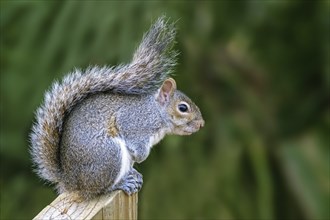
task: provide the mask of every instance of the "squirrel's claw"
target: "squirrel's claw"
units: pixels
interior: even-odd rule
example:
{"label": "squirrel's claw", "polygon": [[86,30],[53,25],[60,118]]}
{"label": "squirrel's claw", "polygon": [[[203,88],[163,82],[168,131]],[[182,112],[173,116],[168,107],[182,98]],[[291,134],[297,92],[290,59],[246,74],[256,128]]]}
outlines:
{"label": "squirrel's claw", "polygon": [[137,192],[142,188],[143,182],[142,174],[141,174],[133,168],[132,168],[124,178],[115,186],[113,188],[111,191],[116,190],[123,190],[127,195],[131,195]]}

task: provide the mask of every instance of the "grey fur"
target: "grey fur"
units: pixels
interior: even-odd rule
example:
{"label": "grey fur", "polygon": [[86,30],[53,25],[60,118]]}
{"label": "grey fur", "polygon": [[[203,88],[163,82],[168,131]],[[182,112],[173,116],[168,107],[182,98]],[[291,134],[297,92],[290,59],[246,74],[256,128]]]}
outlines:
{"label": "grey fur", "polygon": [[[61,182],[64,182],[64,187],[59,191],[74,191],[83,190],[83,196],[88,198],[106,191],[110,191],[114,188],[118,188],[114,182],[120,171],[121,165],[121,153],[120,148],[112,139],[119,138],[125,141],[129,152],[133,159],[130,165],[129,172],[133,172],[133,162],[142,162],[149,154],[150,149],[148,142],[151,136],[167,126],[158,110],[160,106],[155,100],[152,95],[122,95],[110,93],[96,94],[85,99],[72,110],[64,124],[60,152],[62,171]],[[119,132],[117,136],[113,137],[108,133],[109,119],[112,115],[116,118],[116,125]],[[121,183],[123,187],[127,187]]]}
{"label": "grey fur", "polygon": [[[151,147],[156,144],[167,134],[175,134],[184,135],[193,133],[199,130],[204,124],[200,110],[186,95],[176,89],[176,82],[172,79],[166,79],[172,71],[176,61],[176,53],[172,48],[174,42],[175,32],[173,24],[168,24],[161,16],[144,36],[140,45],[137,49],[130,64],[119,66],[115,68],[103,67],[90,67],[83,74],[79,69],[65,77],[61,83],[55,82],[50,90],[46,93],[43,105],[37,110],[35,123],[32,129],[31,138],[32,145],[30,150],[38,175],[42,178],[55,184],[59,192],[76,192],[86,199],[118,189],[123,189],[128,195],[137,192],[142,186],[142,175],[132,167],[135,162],[140,163],[148,157]],[[187,112],[181,112],[178,107],[182,102],[189,107]]]}

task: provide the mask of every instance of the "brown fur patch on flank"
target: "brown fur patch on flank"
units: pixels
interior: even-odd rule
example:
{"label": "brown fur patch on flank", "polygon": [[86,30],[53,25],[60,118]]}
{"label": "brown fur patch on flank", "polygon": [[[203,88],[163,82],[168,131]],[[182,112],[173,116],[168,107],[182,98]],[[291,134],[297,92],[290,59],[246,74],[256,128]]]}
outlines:
{"label": "brown fur patch on flank", "polygon": [[108,126],[108,131],[107,129],[108,134],[112,137],[114,137],[118,136],[118,130],[116,122],[116,118],[113,114],[110,118]]}

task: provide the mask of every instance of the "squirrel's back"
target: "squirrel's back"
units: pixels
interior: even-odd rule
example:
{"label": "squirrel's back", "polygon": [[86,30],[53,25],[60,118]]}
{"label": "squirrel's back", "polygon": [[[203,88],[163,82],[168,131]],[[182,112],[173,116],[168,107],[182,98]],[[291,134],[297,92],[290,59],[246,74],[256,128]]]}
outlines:
{"label": "squirrel's back", "polygon": [[61,173],[60,160],[60,143],[64,121],[69,112],[80,102],[90,95],[101,92],[110,91],[114,93],[131,94],[150,94],[157,90],[159,86],[167,77],[171,73],[176,61],[176,52],[172,50],[175,33],[174,25],[166,22],[162,16],[155,23],[147,33],[145,34],[141,43],[134,54],[131,63],[113,68],[105,67],[91,67],[83,72],[76,70],[67,76],[60,82],[55,82],[49,91],[45,95],[44,103],[38,109],[36,113],[36,120],[33,126],[31,136],[31,153],[38,175],[44,179],[55,183],[59,182]]}

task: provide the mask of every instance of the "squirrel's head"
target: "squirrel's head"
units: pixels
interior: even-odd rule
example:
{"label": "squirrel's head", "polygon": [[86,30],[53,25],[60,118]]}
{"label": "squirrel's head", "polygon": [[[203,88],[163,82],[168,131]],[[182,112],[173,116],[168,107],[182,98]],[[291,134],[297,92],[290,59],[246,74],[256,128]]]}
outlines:
{"label": "squirrel's head", "polygon": [[189,135],[193,133],[198,131],[205,123],[203,119],[200,111],[198,107],[183,93],[176,89],[176,83],[173,78],[166,79],[157,93],[156,98],[160,105],[166,113],[166,117],[169,118],[171,131],[172,134],[183,135]]}

